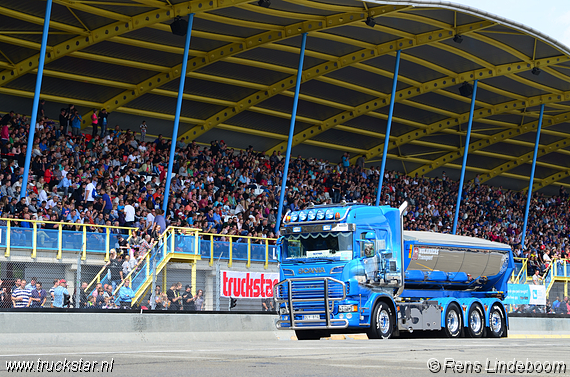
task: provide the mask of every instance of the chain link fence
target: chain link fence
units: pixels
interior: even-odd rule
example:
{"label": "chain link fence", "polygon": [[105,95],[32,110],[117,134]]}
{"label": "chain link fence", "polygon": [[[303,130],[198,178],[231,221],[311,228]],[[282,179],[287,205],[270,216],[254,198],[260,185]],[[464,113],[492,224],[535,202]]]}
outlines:
{"label": "chain link fence", "polygon": [[[107,296],[112,290],[109,278],[109,268],[101,265],[92,265],[83,261],[79,263],[44,263],[33,261],[24,262],[16,261],[0,261],[0,308],[74,308],[85,309],[93,307],[106,309],[120,308],[117,289],[111,300],[100,299],[101,303],[97,303],[97,296],[103,295]],[[175,293],[184,296],[187,288],[194,296],[198,295],[199,299],[193,301],[191,308],[183,305],[183,309],[210,311],[222,311],[258,312],[265,311],[261,298],[252,298],[232,300],[228,297],[220,297],[220,264],[227,268],[225,263],[215,264],[211,267],[205,262],[195,269],[195,277],[193,277],[192,263],[167,263],[155,277],[152,272],[154,267],[151,263],[150,271],[151,281],[154,277],[155,294],[160,305],[155,309],[162,310],[171,310],[167,293],[168,289],[175,288],[179,282],[182,288]],[[133,306],[151,309],[152,304],[151,295],[153,291],[152,283],[144,288],[144,292]],[[58,287],[61,294],[69,297],[59,301],[55,292]],[[271,269],[276,273],[276,265]]]}

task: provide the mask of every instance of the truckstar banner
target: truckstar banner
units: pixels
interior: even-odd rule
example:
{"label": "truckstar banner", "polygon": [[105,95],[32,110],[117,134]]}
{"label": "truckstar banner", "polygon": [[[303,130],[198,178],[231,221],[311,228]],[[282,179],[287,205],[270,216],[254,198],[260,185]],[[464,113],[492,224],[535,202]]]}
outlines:
{"label": "truckstar banner", "polygon": [[250,272],[230,271],[221,271],[221,278],[220,294],[222,297],[243,298],[260,298],[273,297],[273,286],[278,283],[279,273]]}

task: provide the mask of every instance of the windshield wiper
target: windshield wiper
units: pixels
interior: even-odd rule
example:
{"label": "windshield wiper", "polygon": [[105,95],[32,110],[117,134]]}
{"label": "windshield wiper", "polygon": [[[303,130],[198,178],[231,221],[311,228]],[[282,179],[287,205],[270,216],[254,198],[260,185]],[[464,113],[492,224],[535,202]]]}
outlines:
{"label": "windshield wiper", "polygon": [[306,262],[304,260],[298,259],[286,259],[287,262],[295,262],[305,264]]}
{"label": "windshield wiper", "polygon": [[316,260],[333,261],[339,261],[340,259],[341,258],[337,259],[328,257],[313,257],[315,258],[311,258],[311,260]]}

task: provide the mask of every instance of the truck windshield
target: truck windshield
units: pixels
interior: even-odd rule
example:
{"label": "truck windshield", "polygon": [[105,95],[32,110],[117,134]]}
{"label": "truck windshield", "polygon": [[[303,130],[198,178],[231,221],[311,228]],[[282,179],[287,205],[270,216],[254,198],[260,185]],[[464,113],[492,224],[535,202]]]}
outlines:
{"label": "truck windshield", "polygon": [[352,245],[353,237],[351,232],[338,232],[336,233],[323,233],[295,234],[286,236],[286,241],[284,250],[285,254],[285,259],[312,258],[321,258],[339,260],[352,260]]}

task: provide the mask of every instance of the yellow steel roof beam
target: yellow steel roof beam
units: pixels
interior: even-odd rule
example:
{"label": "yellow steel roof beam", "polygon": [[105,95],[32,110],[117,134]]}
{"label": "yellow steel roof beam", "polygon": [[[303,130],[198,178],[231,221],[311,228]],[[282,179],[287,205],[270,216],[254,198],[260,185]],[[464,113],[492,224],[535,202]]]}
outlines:
{"label": "yellow steel roof beam", "polygon": [[[561,180],[570,176],[570,169],[566,169],[568,170],[561,171],[553,174],[547,177],[540,180],[536,181],[533,184],[532,191],[534,192],[548,186],[560,181]],[[526,188],[522,191],[528,191],[528,188]],[[568,184],[564,184],[564,186],[568,186]]]}
{"label": "yellow steel roof beam", "polygon": [[[49,101],[57,102],[62,103],[72,103],[78,106],[83,106],[93,108],[99,108],[101,105],[101,103],[66,97],[46,94],[42,94],[42,99]],[[0,93],[15,96],[27,98],[33,98],[35,93],[23,90],[0,87]]]}
{"label": "yellow steel roof beam", "polygon": [[321,3],[313,1],[305,0],[284,0],[290,2],[297,5],[302,5],[311,8],[325,10],[329,11],[348,12],[356,12],[365,11],[364,6],[356,7],[335,5],[326,3]]}
{"label": "yellow steel roof beam", "polygon": [[[390,42],[387,42],[374,47],[361,50],[321,64],[306,70],[302,74],[302,82],[317,79],[326,74],[342,68],[374,58],[381,55],[388,54],[398,49],[405,49],[420,45],[428,44],[453,37],[453,33],[444,33],[440,31],[419,34],[411,38],[405,38]],[[254,106],[275,95],[280,94],[295,86],[296,74],[272,85],[269,90],[255,93],[238,102],[238,106],[234,108],[228,108],[211,117],[207,122],[208,127],[201,126],[192,128],[181,136],[190,136],[194,138],[206,132],[210,129],[216,127],[216,123],[222,122],[233,116]],[[325,127],[331,128],[336,124],[341,124],[344,120],[339,117],[331,121],[330,124],[324,124],[312,126],[307,133],[303,132],[295,136],[295,145],[305,140],[297,140],[299,136],[307,139],[323,131]],[[280,143],[267,153],[271,153],[275,150],[283,151],[286,143]],[[356,112],[352,109],[345,111],[349,113]],[[484,25],[488,28],[488,23]]]}
{"label": "yellow steel roof beam", "polygon": [[[44,22],[44,18],[35,16],[19,11],[0,6],[0,13],[4,16],[13,18],[17,20],[23,21],[43,26]],[[50,20],[50,28],[51,28],[71,33],[72,34],[79,34],[86,35],[88,32],[84,29],[56,21]]]}
{"label": "yellow steel roof beam", "polygon": [[[396,92],[396,102],[400,102],[419,95],[425,93],[456,85],[460,82],[474,80],[474,78],[483,78],[500,76],[506,73],[524,69],[520,64],[515,63],[498,66],[493,69],[482,69],[474,71],[466,72],[453,76],[434,80],[422,84],[418,87],[407,88]],[[334,126],[331,122],[342,122],[368,113],[385,106],[389,103],[389,95],[384,98],[378,98],[357,107],[359,112],[348,113],[350,112],[343,113],[331,118],[324,122],[324,126],[319,126],[318,130],[311,130],[313,136]],[[427,129],[411,131],[405,135],[406,140],[415,140],[432,133],[440,131],[443,129],[452,127],[458,124],[457,118],[450,118],[454,120],[446,123],[442,126],[432,130]],[[381,153],[383,149],[383,144],[369,150],[365,157],[369,159]],[[307,133],[303,132],[304,136],[300,134],[294,136],[293,145],[301,141],[302,137],[307,137]],[[559,60],[567,62],[570,58],[563,56],[548,59],[550,62]],[[278,150],[283,150],[285,144],[282,143],[269,151]],[[494,106],[488,106],[489,115],[495,114]],[[517,108],[515,104],[513,108],[509,107],[500,112],[506,112]],[[355,162],[357,156],[355,156],[352,161]]]}
{"label": "yellow steel roof beam", "polygon": [[[513,138],[537,129],[538,125],[538,121],[534,121],[513,129],[505,130],[495,134],[484,140],[478,140],[469,144],[469,153],[477,151],[497,143],[502,142],[508,139]],[[459,158],[463,155],[465,148],[457,148],[456,150],[434,160],[429,163],[418,168],[411,172],[410,175],[413,176],[416,174],[420,175],[424,175],[431,171]],[[570,112],[544,121],[543,128],[570,121]]]}
{"label": "yellow steel roof beam", "polygon": [[[237,4],[249,1],[250,0],[218,0],[211,3],[198,0],[193,0],[174,5],[171,10],[159,9],[131,17],[126,21],[119,21],[91,31],[88,35],[76,37],[52,47],[52,51],[48,53],[45,60],[45,64],[97,43],[104,41],[131,31],[147,27],[157,23],[172,19],[177,16],[194,12],[195,13],[233,6]],[[39,57],[39,53],[16,64],[14,69],[0,72],[0,87],[13,80],[30,72],[38,67]],[[65,5],[73,6],[70,3]]]}
{"label": "yellow steel roof beam", "polygon": [[[187,73],[197,70],[217,61],[237,61],[232,56],[244,51],[296,36],[306,32],[312,33],[321,30],[363,21],[366,17],[366,12],[348,13],[322,17],[321,21],[306,21],[283,27],[281,31],[271,30],[246,38],[244,42],[228,44],[209,52],[205,57],[189,59]],[[156,87],[178,78],[180,74],[181,64],[171,68],[168,73],[161,73],[138,84],[136,90],[124,92],[107,101],[105,107],[112,110],[125,104],[149,92]],[[404,6],[379,6],[374,11],[381,14],[405,8]],[[223,115],[216,116],[218,123],[230,118],[235,111],[235,108],[224,111]],[[205,124],[199,127],[202,132],[212,128],[210,118]],[[277,70],[274,65],[258,62],[257,65],[266,65],[270,69]],[[264,91],[259,97],[267,97]],[[89,112],[83,119],[89,118]]]}
{"label": "yellow steel roof beam", "polygon": [[[407,88],[396,93],[396,101],[429,92],[434,90],[452,86],[465,81],[471,81],[477,79],[481,80],[486,78],[502,76],[507,74],[519,72],[528,69],[526,64],[514,63],[497,66],[493,69],[481,69],[459,74],[454,77],[448,77],[431,81],[424,84],[419,88]],[[549,95],[537,96],[521,100],[517,100],[510,102],[493,106],[493,109],[477,110],[475,119],[481,119],[489,116],[507,112],[513,110],[536,106],[542,103],[541,101],[545,100],[549,103],[562,102],[570,100],[570,92],[567,92],[563,95]],[[467,121],[468,114],[459,119],[452,119],[441,122],[437,122],[426,129],[420,130],[414,130],[400,137],[398,142],[393,142],[393,146],[405,144],[408,141],[414,140],[456,125]],[[364,158],[368,159],[372,158],[382,153],[383,147],[383,143],[369,150]],[[548,60],[552,64],[556,64],[557,61],[569,61],[570,57],[564,56],[559,56],[551,58],[539,59],[546,65]],[[386,98],[386,102],[376,106],[370,107],[373,111],[380,107],[384,107],[388,100]]]}
{"label": "yellow steel roof beam", "polygon": [[64,6],[83,11],[84,12],[108,19],[121,21],[124,22],[131,22],[131,17],[124,14],[119,13],[111,11],[101,8],[93,6],[74,0],[53,0],[53,2]]}
{"label": "yellow steel roof beam", "polygon": [[[534,153],[532,151],[521,156],[515,158],[511,160],[492,169],[487,170],[481,178],[481,184],[508,171],[514,168],[522,165],[530,161],[532,161]],[[537,157],[541,157],[550,153],[555,152],[560,149],[570,146],[570,137],[562,140],[555,142],[545,146],[539,146]]]}
{"label": "yellow steel roof beam", "polygon": [[[475,33],[470,37],[494,46],[531,65],[529,70],[535,67],[540,68],[540,64],[532,65],[532,58],[504,43],[485,35]],[[549,93],[560,93],[561,91],[556,89],[513,74],[511,74],[506,76],[524,84]],[[548,69],[548,64],[543,69],[550,74],[554,75],[558,78],[568,82],[570,77],[563,75],[553,74],[553,70]]]}

